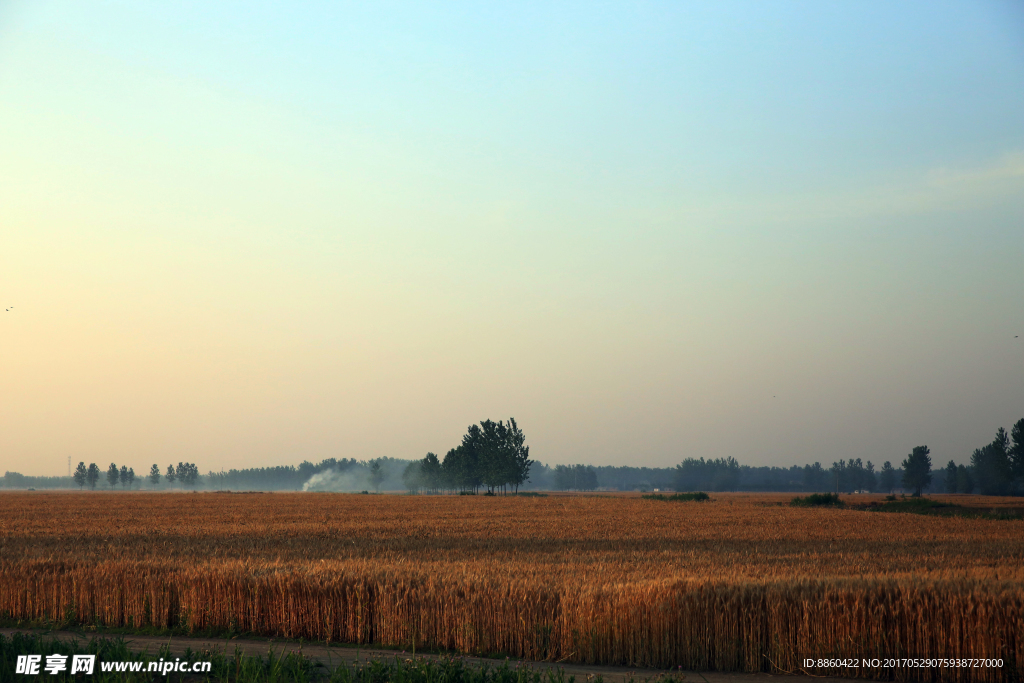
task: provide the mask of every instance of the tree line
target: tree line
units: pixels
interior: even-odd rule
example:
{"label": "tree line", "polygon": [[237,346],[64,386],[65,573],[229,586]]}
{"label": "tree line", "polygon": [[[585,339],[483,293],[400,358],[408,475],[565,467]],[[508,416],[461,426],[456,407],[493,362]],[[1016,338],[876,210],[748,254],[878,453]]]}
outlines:
{"label": "tree line", "polygon": [[830,490],[829,480],[835,480],[834,490],[848,492],[859,490],[891,492],[898,484],[918,495],[930,487],[935,479],[941,480],[937,489],[949,493],[980,493],[984,495],[1024,495],[1024,418],[1012,425],[1009,434],[1003,427],[999,427],[992,442],[973,451],[968,465],[958,465],[951,459],[943,470],[933,471],[930,450],[926,445],[915,447],[896,470],[887,460],[877,475],[871,462],[863,464],[860,459],[836,462],[827,472],[817,463],[805,467],[805,485],[816,490]]}
{"label": "tree line", "polygon": [[[185,463],[179,462],[177,466],[168,465],[164,478],[170,486],[177,480],[183,487],[195,488],[199,478],[199,470],[194,463]],[[112,490],[120,484],[121,488],[131,490],[136,480],[134,469],[124,465],[119,468],[115,463],[111,463],[105,473],[108,488]],[[79,463],[72,476],[72,480],[82,491],[87,485],[91,491],[95,489],[101,477],[100,468],[94,463],[90,463],[87,467],[84,461]],[[157,486],[161,480],[160,468],[157,464],[153,464],[147,479],[152,486]]]}
{"label": "tree line", "polygon": [[831,491],[851,493],[857,491],[880,492],[890,492],[902,485],[903,469],[894,467],[890,461],[885,461],[880,469],[876,471],[875,465],[869,460],[865,462],[860,458],[847,460],[841,459],[835,462],[827,469],[823,468],[819,462],[803,466],[802,471],[802,479],[805,491]]}
{"label": "tree line", "polygon": [[470,425],[458,446],[449,450],[442,460],[429,451],[423,459],[411,462],[403,471],[403,481],[409,491],[477,493],[483,488],[492,495],[499,491],[506,492],[510,489],[516,492],[528,480],[533,462],[529,457],[529,446],[525,445],[525,436],[513,417],[508,422],[485,420],[478,425]]}
{"label": "tree line", "polygon": [[884,462],[880,468],[860,458],[834,461],[827,469],[819,462],[803,466],[779,467],[754,467],[740,464],[733,458],[687,458],[674,468],[574,465],[548,466],[530,459],[523,432],[513,419],[506,423],[487,420],[468,428],[462,442],[442,459],[431,453],[419,461],[383,458],[368,461],[328,458],[316,464],[306,461],[297,466],[234,469],[200,476],[195,463],[179,463],[162,471],[155,464],[147,476],[137,477],[132,467],[113,465],[104,470],[93,464],[80,463],[73,477],[31,477],[8,471],[0,480],[4,488],[97,488],[98,484],[130,490],[141,484],[215,490],[343,490],[408,488],[413,491],[490,492],[512,490],[593,490],[597,489],[702,491],[889,492],[901,487],[914,492],[980,493],[987,495],[1024,495],[1024,418],[1007,430],[999,428],[992,442],[974,450],[967,465],[957,465],[952,461],[944,468],[933,470],[928,446],[918,446],[900,463]]}
{"label": "tree line", "polygon": [[597,471],[594,467],[588,465],[577,464],[573,465],[557,465],[554,469],[554,489],[561,490],[592,491],[600,488]]}
{"label": "tree line", "polygon": [[944,469],[944,490],[949,493],[972,493],[976,491],[985,495],[1024,495],[1024,418],[1012,426],[1009,435],[1002,426],[997,430],[994,440],[985,446],[975,449],[971,456],[970,465],[957,465],[951,459]]}

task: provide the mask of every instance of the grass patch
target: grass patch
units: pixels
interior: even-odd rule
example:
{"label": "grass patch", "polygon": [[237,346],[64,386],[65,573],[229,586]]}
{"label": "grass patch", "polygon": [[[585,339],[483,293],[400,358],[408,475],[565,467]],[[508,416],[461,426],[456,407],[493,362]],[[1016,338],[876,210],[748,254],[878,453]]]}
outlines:
{"label": "grass patch", "polygon": [[861,508],[870,511],[896,513],[905,513],[947,517],[959,517],[975,519],[1000,520],[1006,520],[1011,521],[1024,519],[1024,511],[1015,508],[1005,509],[985,509],[966,507],[957,504],[943,502],[924,497],[895,499],[895,496],[887,496],[884,502],[869,503]]}
{"label": "grass patch", "polygon": [[687,493],[676,493],[671,495],[655,494],[643,495],[642,499],[679,502],[692,501],[706,501],[710,500],[710,496],[704,492],[689,492]]}
{"label": "grass patch", "polygon": [[[85,642],[75,639],[63,640],[40,634],[16,634],[8,638],[0,635],[0,680],[11,681],[35,677],[16,673],[18,657],[24,655],[42,655],[38,676],[50,681],[65,682],[87,680],[97,683],[130,683],[156,681],[219,681],[225,683],[302,683],[317,679],[317,664],[297,654],[279,656],[269,651],[265,657],[244,655],[237,649],[233,656],[218,652],[186,650],[183,654],[175,655],[164,645],[154,654],[132,652],[122,638],[93,638]],[[160,664],[161,660],[178,663],[210,662],[210,672],[201,674],[173,672],[165,674],[146,671],[151,661]],[[73,655],[95,655],[93,675],[69,674]],[[65,671],[52,675],[44,669],[49,655],[61,655],[67,658]],[[127,672],[104,671],[102,664],[113,662],[140,663],[141,672]]]}
{"label": "grass patch", "polygon": [[844,507],[845,503],[839,498],[838,494],[832,493],[817,493],[802,497],[794,497],[789,505],[796,507]]}
{"label": "grass patch", "polygon": [[922,514],[949,514],[958,509],[963,510],[961,506],[950,503],[944,503],[926,498],[921,497],[917,498],[907,498],[900,500],[888,500],[873,507],[874,511],[891,512],[898,512]]}

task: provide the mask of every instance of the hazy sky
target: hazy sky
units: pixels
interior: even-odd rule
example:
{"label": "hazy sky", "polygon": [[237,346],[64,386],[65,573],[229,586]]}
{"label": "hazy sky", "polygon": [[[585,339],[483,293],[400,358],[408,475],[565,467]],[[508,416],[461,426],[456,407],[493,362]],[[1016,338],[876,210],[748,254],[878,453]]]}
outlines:
{"label": "hazy sky", "polygon": [[202,471],[340,457],[417,457],[453,447],[470,422],[515,416],[542,462],[671,466],[685,457],[734,457],[746,464],[799,464],[853,457],[899,462],[915,445],[929,444],[936,466],[958,460],[1024,415],[1024,7],[1018,2],[683,2],[436,4],[57,2],[0,3],[0,468],[31,474],[66,474],[67,460],[126,463],[141,473],[152,462],[196,461]]}

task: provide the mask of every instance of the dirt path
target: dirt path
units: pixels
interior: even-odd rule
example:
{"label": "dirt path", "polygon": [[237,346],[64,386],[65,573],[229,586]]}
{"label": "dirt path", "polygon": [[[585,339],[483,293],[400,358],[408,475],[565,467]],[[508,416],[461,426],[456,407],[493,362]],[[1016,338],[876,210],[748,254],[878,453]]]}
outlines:
{"label": "dirt path", "polygon": [[[271,649],[277,656],[300,651],[304,656],[320,662],[331,670],[340,664],[370,659],[411,658],[411,653],[406,651],[375,649],[359,649],[349,646],[333,645],[285,640],[256,640],[201,638],[174,636],[168,637],[116,634],[86,634],[75,632],[4,628],[0,633],[7,637],[15,633],[36,633],[62,639],[87,639],[97,637],[123,638],[132,651],[156,653],[161,646],[167,645],[174,655],[183,654],[187,648],[193,651],[212,650],[232,654],[238,649],[247,655],[264,655]],[[600,675],[608,683],[622,683],[656,677],[669,672],[661,670],[544,662],[529,662],[537,669],[562,668],[568,676],[575,676],[578,681],[586,681],[589,677]],[[824,683],[854,683],[854,679],[831,677],[816,677],[723,672],[703,672],[681,671],[687,681],[706,683],[754,683],[758,681],[820,681]],[[498,664],[496,660],[471,657],[464,657],[465,662]],[[417,657],[436,659],[439,655],[422,655],[418,653]]]}

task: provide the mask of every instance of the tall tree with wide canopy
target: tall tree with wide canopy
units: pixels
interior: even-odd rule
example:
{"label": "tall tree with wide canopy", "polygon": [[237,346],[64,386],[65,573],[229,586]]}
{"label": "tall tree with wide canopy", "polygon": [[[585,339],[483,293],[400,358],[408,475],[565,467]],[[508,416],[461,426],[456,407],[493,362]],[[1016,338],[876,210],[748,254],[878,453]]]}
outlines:
{"label": "tall tree with wide canopy", "polygon": [[529,457],[529,448],[525,443],[525,436],[514,419],[510,418],[508,422],[485,420],[478,425],[470,425],[459,446],[448,451],[443,460],[439,462],[436,455],[429,453],[421,462],[420,472],[426,487],[435,489],[448,488],[475,492],[484,484],[490,494],[499,489],[506,492],[510,486],[517,492],[519,487],[529,479],[530,469],[534,462]]}
{"label": "tall tree with wide canopy", "polygon": [[475,444],[479,462],[481,479],[491,493],[509,481],[509,475],[511,455],[506,443],[507,430],[503,422],[495,422],[489,419],[481,422]]}

